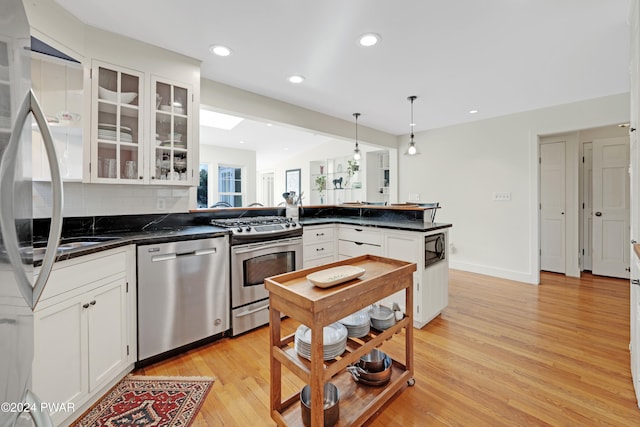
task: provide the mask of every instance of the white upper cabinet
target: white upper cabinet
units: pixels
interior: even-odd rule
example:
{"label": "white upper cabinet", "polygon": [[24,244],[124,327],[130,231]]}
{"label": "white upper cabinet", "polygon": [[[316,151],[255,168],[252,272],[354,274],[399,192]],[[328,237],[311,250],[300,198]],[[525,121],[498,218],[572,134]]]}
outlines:
{"label": "white upper cabinet", "polygon": [[[32,88],[44,112],[53,137],[62,179],[66,181],[81,181],[83,176],[82,161],[83,157],[84,91],[84,69],[80,63],[58,58],[53,56],[33,52],[31,63]],[[32,127],[32,141],[33,179],[39,181],[49,181],[51,176],[40,130],[36,125]]]}
{"label": "white upper cabinet", "polygon": [[165,183],[188,185],[192,183],[193,175],[192,156],[190,155],[192,144],[192,131],[191,116],[193,108],[193,92],[190,86],[183,83],[174,82],[154,76],[152,79],[154,110],[152,122],[152,144],[150,168],[149,174],[152,181],[167,181]]}
{"label": "white upper cabinet", "polygon": [[[193,184],[193,159],[192,112],[194,108],[193,90],[190,85],[166,79],[142,72],[93,60],[92,77],[92,99],[91,182],[178,185],[188,186]],[[146,86],[151,88],[149,97],[145,92]]]}
{"label": "white upper cabinet", "polygon": [[144,181],[141,171],[143,157],[144,125],[143,119],[144,95],[143,88],[144,74],[137,71],[93,60],[92,75],[91,160],[91,182],[114,182],[123,183]]}

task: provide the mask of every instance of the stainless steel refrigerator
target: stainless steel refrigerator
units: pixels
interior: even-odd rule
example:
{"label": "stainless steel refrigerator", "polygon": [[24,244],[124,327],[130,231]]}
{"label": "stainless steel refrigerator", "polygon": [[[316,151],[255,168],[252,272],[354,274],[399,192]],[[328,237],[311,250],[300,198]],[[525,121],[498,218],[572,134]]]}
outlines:
{"label": "stainless steel refrigerator", "polygon": [[[30,29],[22,0],[0,0],[0,427],[22,425],[49,426],[53,423],[44,409],[46,402],[41,402],[30,389],[34,347],[34,334],[33,311],[45,286],[54,262],[62,224],[62,189],[59,170],[51,136],[45,119],[31,90],[31,78]],[[33,215],[31,169],[31,138],[32,126],[38,126],[43,136],[52,174],[52,205],[51,230],[44,258],[34,268],[33,247]]]}

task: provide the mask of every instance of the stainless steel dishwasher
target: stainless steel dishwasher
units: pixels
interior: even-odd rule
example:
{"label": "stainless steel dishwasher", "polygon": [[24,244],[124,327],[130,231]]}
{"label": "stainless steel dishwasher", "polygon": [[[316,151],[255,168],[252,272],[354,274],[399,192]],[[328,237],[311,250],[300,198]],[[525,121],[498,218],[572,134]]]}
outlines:
{"label": "stainless steel dishwasher", "polygon": [[160,358],[172,350],[210,338],[229,330],[230,315],[229,278],[229,236],[137,246],[138,288],[138,363],[150,358]]}

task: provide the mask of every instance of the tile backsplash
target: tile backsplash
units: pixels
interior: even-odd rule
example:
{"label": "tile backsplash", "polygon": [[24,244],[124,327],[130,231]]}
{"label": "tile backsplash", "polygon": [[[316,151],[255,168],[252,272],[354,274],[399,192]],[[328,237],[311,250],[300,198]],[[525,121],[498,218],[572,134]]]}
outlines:
{"label": "tile backsplash", "polygon": [[[156,186],[96,184],[87,184],[75,182],[64,182],[63,216],[68,217],[103,215],[121,215],[189,212],[191,192],[195,201],[195,187],[178,187],[180,188]],[[51,216],[51,186],[49,182],[33,182],[33,213],[35,218],[47,218]]]}

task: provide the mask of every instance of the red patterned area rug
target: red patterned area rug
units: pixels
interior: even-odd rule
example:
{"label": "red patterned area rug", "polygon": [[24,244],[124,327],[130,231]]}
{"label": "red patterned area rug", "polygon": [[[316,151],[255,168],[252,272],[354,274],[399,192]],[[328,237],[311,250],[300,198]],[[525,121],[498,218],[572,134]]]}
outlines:
{"label": "red patterned area rug", "polygon": [[137,376],[129,375],[117,384],[71,427],[122,427],[126,426],[165,427],[186,427],[191,425],[215,379],[206,377],[167,377]]}

